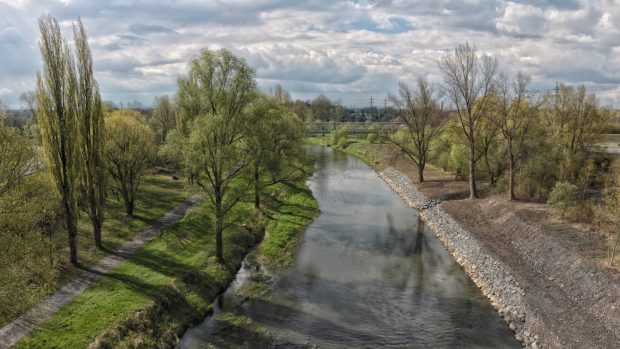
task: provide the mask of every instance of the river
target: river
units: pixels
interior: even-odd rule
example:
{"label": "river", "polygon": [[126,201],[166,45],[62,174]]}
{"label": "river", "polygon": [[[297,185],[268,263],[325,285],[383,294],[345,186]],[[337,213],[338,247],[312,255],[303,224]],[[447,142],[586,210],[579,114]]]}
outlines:
{"label": "river", "polygon": [[[235,293],[255,272],[246,267],[241,269],[234,283],[216,302],[214,314],[201,324],[187,331],[180,343],[179,348],[242,347],[259,348],[521,348],[511,331],[465,273],[445,250],[441,243],[419,219],[416,211],[411,208],[378,177],[375,171],[361,161],[336,150],[315,145],[311,150],[318,156],[314,174],[308,183],[321,208],[321,214],[308,228],[295,254],[295,263],[287,270],[273,275],[273,289],[268,300],[244,300]],[[265,329],[255,332],[239,327],[224,326],[219,314],[225,312],[242,315],[252,320],[253,326]],[[222,328],[229,329],[225,336],[219,334]]]}

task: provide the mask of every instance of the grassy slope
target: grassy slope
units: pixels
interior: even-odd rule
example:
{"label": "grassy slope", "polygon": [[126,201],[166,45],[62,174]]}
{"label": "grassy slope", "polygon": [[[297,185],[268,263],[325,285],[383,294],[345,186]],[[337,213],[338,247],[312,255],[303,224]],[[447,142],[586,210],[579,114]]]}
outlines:
{"label": "grassy slope", "polygon": [[[293,253],[297,244],[302,237],[305,229],[319,212],[317,203],[307,188],[303,188],[290,197],[287,202],[280,206],[274,219],[267,224],[267,236],[255,251],[250,255],[251,259],[256,258],[272,272],[281,270],[288,267],[293,261]],[[232,348],[271,347],[273,343],[269,332],[259,324],[247,316],[238,314],[234,311],[225,310],[219,313],[216,317],[215,327],[210,337],[210,348]],[[257,273],[236,291],[238,295],[248,299],[269,299],[273,285],[270,276],[262,273]]]}
{"label": "grassy slope", "polygon": [[[225,250],[229,268],[219,267],[214,258],[214,237],[212,231],[212,217],[209,205],[203,205],[120,265],[112,275],[107,276],[75,299],[33,333],[18,344],[16,348],[84,347],[94,340],[100,345],[155,347],[165,343],[169,344],[190,325],[199,322],[208,310],[215,295],[223,289],[233,277],[234,266],[238,265],[247,251],[261,236],[237,225],[225,235]],[[300,234],[291,234],[302,230],[312,219],[316,210],[316,203],[307,188],[273,187],[281,193],[282,200],[273,200],[265,215],[275,218],[266,222],[270,238],[261,246],[266,262],[275,265],[285,265],[289,263],[292,249],[292,243]],[[234,213],[239,217],[248,217],[252,210],[250,202],[242,202]]]}
{"label": "grassy slope", "polygon": [[[112,198],[107,199],[105,209],[105,220],[102,232],[104,247],[108,249],[114,249],[144,230],[148,225],[158,219],[185,199],[188,193],[184,191],[185,182],[181,181],[175,181],[166,176],[145,176],[142,184],[139,189],[139,194],[136,200],[135,218],[128,218],[125,213],[123,204]],[[78,258],[82,266],[92,266],[107,253],[95,247],[90,220],[86,214],[82,213],[78,223]],[[73,277],[75,269],[69,262],[69,252],[66,233],[62,227],[58,226],[53,231],[51,237],[51,247],[55,259],[59,262],[61,269],[58,279],[52,290],[56,290]],[[13,319],[0,319],[0,326],[4,326]]]}
{"label": "grassy slope", "polygon": [[[386,154],[378,150],[380,145],[391,147],[390,154],[401,152],[397,147],[390,143],[371,143],[366,138],[352,137],[347,137],[348,141],[346,147],[338,149],[358,158],[370,166],[376,169],[376,162],[382,163],[387,163]],[[330,145],[330,136],[320,136],[318,137],[311,137],[307,139],[311,143],[323,145]],[[432,172],[445,173],[442,169],[432,164],[427,163],[425,169],[425,173]],[[406,161],[413,163],[413,162],[406,157]]]}

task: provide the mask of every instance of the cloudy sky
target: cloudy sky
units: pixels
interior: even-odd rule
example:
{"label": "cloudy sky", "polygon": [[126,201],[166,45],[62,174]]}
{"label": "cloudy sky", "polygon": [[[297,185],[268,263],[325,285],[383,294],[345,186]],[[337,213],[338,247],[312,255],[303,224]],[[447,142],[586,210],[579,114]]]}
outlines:
{"label": "cloudy sky", "polygon": [[511,1],[487,0],[365,0],[351,1],[329,0],[224,0],[214,1],[162,0],[124,1],[36,0],[0,0],[0,99],[12,107],[19,107],[18,97],[21,92],[33,89],[35,73],[41,66],[38,44],[37,18],[45,11],[60,20],[67,38],[71,39],[71,20],[81,17],[87,29],[94,58],[95,76],[100,83],[103,98],[117,102],[137,99],[150,106],[155,95],[175,93],[177,76],[184,73],[188,60],[203,48],[215,49],[225,47],[245,58],[256,71],[259,88],[266,92],[278,81],[296,98],[309,99],[321,93],[350,106],[365,106],[371,96],[381,105],[387,92],[394,91],[399,80],[410,81],[421,75],[440,83],[436,61],[447,51],[467,40],[476,44],[481,52],[496,56],[503,71],[513,73],[520,69],[532,74],[535,89],[551,88],[557,81],[573,84],[585,84],[598,95],[602,104],[620,106],[620,4],[612,0],[517,0]]}

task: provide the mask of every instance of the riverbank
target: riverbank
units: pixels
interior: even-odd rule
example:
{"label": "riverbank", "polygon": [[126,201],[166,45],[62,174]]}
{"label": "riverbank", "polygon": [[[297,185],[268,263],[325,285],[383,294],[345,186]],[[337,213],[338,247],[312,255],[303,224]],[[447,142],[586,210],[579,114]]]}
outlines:
{"label": "riverbank", "polygon": [[345,151],[362,159],[376,169],[388,184],[413,207],[419,209],[423,218],[489,299],[515,332],[517,338],[526,346],[536,348],[614,348],[620,340],[620,281],[617,269],[604,266],[604,239],[591,232],[552,219],[545,204],[510,202],[497,195],[488,195],[485,199],[463,200],[467,187],[465,182],[454,181],[448,173],[433,169],[427,173],[427,182],[413,184],[417,169],[388,144],[371,144],[360,142],[351,144]]}
{"label": "riverbank", "polygon": [[236,222],[225,235],[224,246],[226,266],[219,265],[215,259],[211,209],[207,202],[192,210],[179,223],[163,231],[159,236],[122,263],[111,273],[102,277],[100,281],[82,293],[15,346],[16,348],[83,347],[95,348],[126,347],[157,348],[173,346],[186,329],[200,322],[210,311],[212,301],[233,279],[244,257],[263,237],[267,230],[267,241],[272,241],[272,236],[280,237],[270,250],[273,255],[284,255],[291,244],[285,235],[296,236],[288,231],[292,224],[296,230],[301,230],[312,220],[313,214],[300,213],[301,207],[308,207],[308,211],[316,211],[316,204],[309,190],[300,182],[294,186],[281,184],[271,187],[260,213],[253,209],[253,201],[242,202],[233,213],[232,220]]}

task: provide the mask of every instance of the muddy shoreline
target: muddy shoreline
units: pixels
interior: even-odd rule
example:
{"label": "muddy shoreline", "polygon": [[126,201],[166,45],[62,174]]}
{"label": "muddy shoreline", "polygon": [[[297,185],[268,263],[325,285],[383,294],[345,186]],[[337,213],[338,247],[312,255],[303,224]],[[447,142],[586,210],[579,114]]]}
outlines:
{"label": "muddy shoreline", "polygon": [[[492,205],[483,207],[479,203],[459,202],[443,202],[435,198],[430,199],[419,190],[409,177],[391,167],[379,172],[380,177],[412,207],[417,209],[421,217],[443,243],[447,250],[463,268],[515,333],[515,338],[528,348],[614,348],[620,338],[616,324],[619,320],[617,307],[618,283],[603,270],[599,270],[583,261],[574,258],[552,239],[546,239],[545,232],[529,224],[526,217],[521,217],[503,206],[494,212],[486,212],[495,217],[501,217],[490,221],[493,226],[485,228],[499,241],[485,241],[488,236],[468,229],[476,229],[478,222],[455,212],[463,212],[463,206],[471,207],[471,215],[496,209]],[[529,242],[523,242],[526,236],[530,238]]]}

